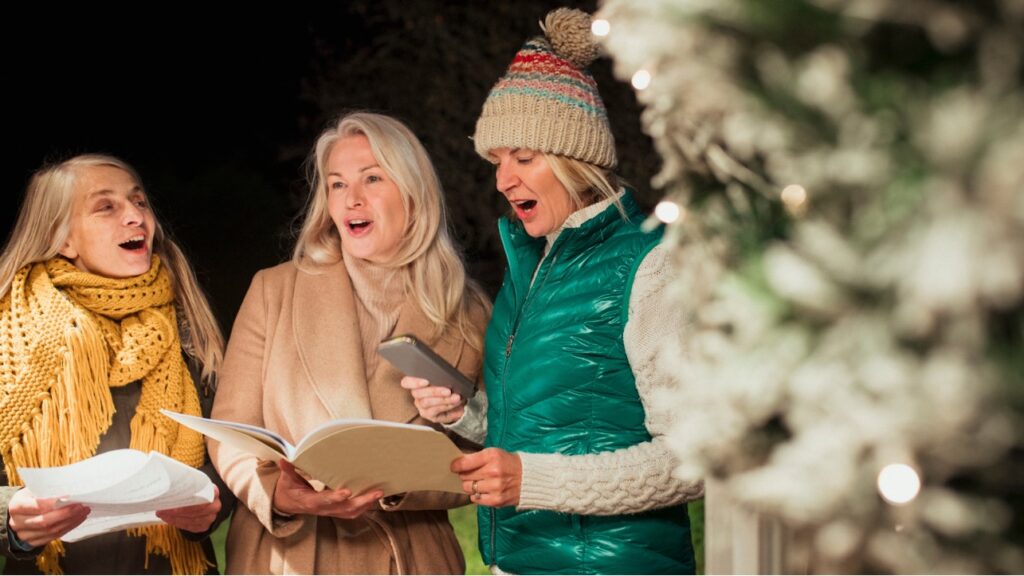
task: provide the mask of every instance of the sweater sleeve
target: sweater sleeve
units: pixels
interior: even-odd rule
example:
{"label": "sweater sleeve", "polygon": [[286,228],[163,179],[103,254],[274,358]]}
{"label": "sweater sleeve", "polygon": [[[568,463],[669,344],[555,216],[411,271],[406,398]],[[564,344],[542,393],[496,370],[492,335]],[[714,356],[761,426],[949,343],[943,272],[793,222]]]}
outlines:
{"label": "sweater sleeve", "polygon": [[483,445],[487,432],[487,418],[488,405],[486,392],[481,386],[477,393],[468,401],[462,417],[450,425],[445,425],[446,429],[478,445]]}
{"label": "sweater sleeve", "polygon": [[637,389],[645,410],[645,425],[653,440],[614,451],[577,456],[519,453],[523,471],[519,509],[544,509],[570,513],[601,515],[633,513],[670,506],[701,498],[703,494],[703,482],[684,482],[671,475],[678,462],[668,447],[664,436],[671,424],[671,413],[659,408],[655,399],[672,386],[672,378],[657,369],[657,358],[665,330],[684,325],[678,308],[670,305],[663,296],[672,276],[672,264],[665,246],[660,244],[646,256],[636,274],[629,304],[629,317],[624,332],[624,345],[635,377]]}
{"label": "sweater sleeve", "polygon": [[[262,426],[263,382],[262,374],[267,315],[262,272],[255,276],[236,317],[220,374],[218,388],[212,412],[213,418]],[[272,506],[274,493],[280,473],[275,463],[261,460],[243,451],[212,440],[207,440],[211,460],[222,478],[241,504],[247,507],[259,520],[269,533],[277,537],[286,537],[298,531],[309,517],[303,515],[285,516],[274,512]]]}

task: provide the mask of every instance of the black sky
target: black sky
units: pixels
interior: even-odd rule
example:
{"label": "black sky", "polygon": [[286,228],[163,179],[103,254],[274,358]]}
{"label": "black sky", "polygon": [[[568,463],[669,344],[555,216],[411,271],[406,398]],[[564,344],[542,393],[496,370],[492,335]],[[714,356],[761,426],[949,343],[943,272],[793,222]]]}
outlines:
{"label": "black sky", "polygon": [[[30,174],[42,164],[89,151],[122,157],[138,169],[161,219],[186,249],[226,331],[254,272],[286,259],[292,243],[288,232],[304,198],[301,162],[326,120],[349,108],[366,108],[393,114],[408,122],[425,142],[445,182],[456,233],[467,247],[470,272],[494,292],[504,261],[498,252],[493,220],[500,214],[491,169],[474,154],[468,138],[484,96],[526,37],[539,33],[536,22],[550,9],[567,2],[593,11],[595,1],[522,0],[494,3],[393,0],[354,0],[316,9],[276,5],[273,10],[208,13],[174,7],[98,12],[94,6],[72,9],[38,6],[22,19],[8,19],[0,28],[0,50],[6,82],[4,111],[8,154],[2,170],[3,207],[0,211],[0,233],[6,240]],[[629,134],[614,126],[624,165],[630,155],[648,165],[655,160],[649,148],[627,144],[642,137],[631,92],[610,79],[610,66],[604,61],[598,80],[612,116]],[[646,167],[626,177],[642,184],[654,171]],[[616,100],[625,101],[628,113],[615,111]]]}
{"label": "black sky", "polygon": [[287,239],[282,237],[297,209],[294,190],[302,187],[297,160],[283,161],[280,153],[303,138],[298,123],[304,104],[299,90],[313,56],[313,39],[309,32],[311,17],[289,14],[250,14],[245,17],[196,18],[194,14],[176,14],[110,19],[91,14],[68,16],[3,40],[9,91],[6,98],[9,155],[3,171],[3,206],[0,232],[7,238],[29,176],[40,164],[85,152],[109,153],[124,158],[138,169],[160,215],[185,246],[224,323],[229,322],[252,274],[259,268],[275,264],[287,254]]}

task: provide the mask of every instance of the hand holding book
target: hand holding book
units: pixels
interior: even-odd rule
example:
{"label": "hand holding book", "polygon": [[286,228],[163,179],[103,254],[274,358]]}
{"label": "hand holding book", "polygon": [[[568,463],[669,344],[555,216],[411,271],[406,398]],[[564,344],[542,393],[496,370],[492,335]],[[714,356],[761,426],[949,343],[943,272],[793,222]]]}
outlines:
{"label": "hand holding book", "polygon": [[383,491],[375,488],[369,489],[361,494],[355,494],[347,488],[316,490],[303,478],[291,463],[282,460],[277,463],[281,471],[281,476],[276,485],[273,500],[274,510],[288,514],[307,514],[348,519],[357,518],[375,505],[378,500],[384,496]]}
{"label": "hand holding book", "polygon": [[257,426],[185,415],[163,410],[165,415],[213,439],[266,460],[277,462],[284,460],[329,488],[344,488],[357,495],[373,488],[379,489],[385,496],[418,490],[431,490],[462,493],[461,484],[457,475],[450,471],[450,464],[463,454],[445,434],[425,426],[366,419],[333,420],[314,428],[293,446],[278,434]]}

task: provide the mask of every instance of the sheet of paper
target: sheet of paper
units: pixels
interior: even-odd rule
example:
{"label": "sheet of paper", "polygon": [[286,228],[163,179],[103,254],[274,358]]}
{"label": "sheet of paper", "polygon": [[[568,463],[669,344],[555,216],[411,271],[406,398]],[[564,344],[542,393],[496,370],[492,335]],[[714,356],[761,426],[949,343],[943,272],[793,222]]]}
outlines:
{"label": "sheet of paper", "polygon": [[[49,498],[67,496],[73,494],[87,494],[102,491],[111,487],[113,479],[133,476],[146,466],[149,459],[146,454],[135,450],[125,449],[107,452],[67,466],[44,468],[19,468],[19,474],[32,493],[38,497]],[[117,471],[116,475],[111,471]]]}
{"label": "sheet of paper", "polygon": [[90,514],[86,521],[61,538],[69,542],[77,541],[99,534],[131,527],[162,523],[154,511],[212,502],[214,495],[215,487],[203,472],[157,452],[147,453],[126,449],[108,452],[68,466],[36,469],[30,468],[18,468],[27,488],[35,495],[45,497],[60,497],[62,503],[78,502],[90,506]]}
{"label": "sheet of paper", "polygon": [[136,512],[140,506],[136,504],[131,505],[101,504],[90,505],[89,520],[121,516],[126,516],[189,506],[212,502],[214,493],[214,488],[212,484],[196,493],[181,494],[176,498],[170,498],[151,501],[146,503],[146,512]]}
{"label": "sheet of paper", "polygon": [[130,528],[164,523],[152,512],[117,516],[89,517],[80,525],[63,536],[61,540],[67,542],[76,542],[97,535]]}

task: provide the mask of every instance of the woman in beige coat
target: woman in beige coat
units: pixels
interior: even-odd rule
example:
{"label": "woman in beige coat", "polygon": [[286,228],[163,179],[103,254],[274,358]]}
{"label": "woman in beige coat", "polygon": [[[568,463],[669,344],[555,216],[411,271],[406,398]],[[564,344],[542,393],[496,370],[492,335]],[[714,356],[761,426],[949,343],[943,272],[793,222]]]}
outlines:
{"label": "woman in beige coat", "polygon": [[[478,287],[465,276],[463,264],[447,233],[440,185],[425,150],[408,128],[390,117],[366,113],[349,114],[321,135],[311,156],[311,189],[306,217],[291,261],[257,273],[234,323],[212,417],[268,427],[293,442],[327,419],[364,418],[423,423],[408,394],[398,384],[403,375],[376,354],[377,343],[391,335],[412,333],[476,382],[481,364],[482,333],[491,307]],[[212,441],[209,448],[217,469],[239,498],[227,540],[228,573],[464,573],[464,561],[445,510],[468,503],[465,495],[419,492],[385,498],[377,489],[354,495],[342,487],[317,492],[289,464],[264,461]]]}

